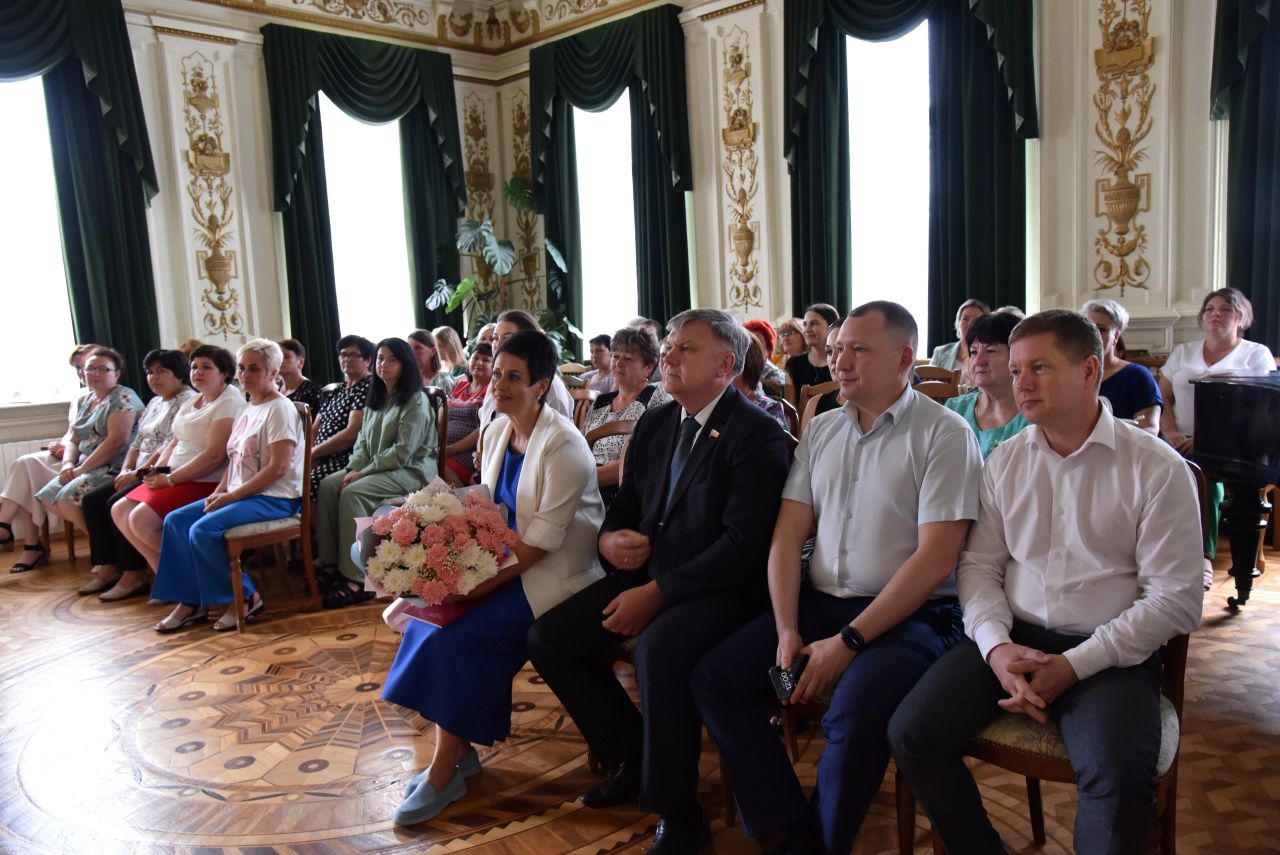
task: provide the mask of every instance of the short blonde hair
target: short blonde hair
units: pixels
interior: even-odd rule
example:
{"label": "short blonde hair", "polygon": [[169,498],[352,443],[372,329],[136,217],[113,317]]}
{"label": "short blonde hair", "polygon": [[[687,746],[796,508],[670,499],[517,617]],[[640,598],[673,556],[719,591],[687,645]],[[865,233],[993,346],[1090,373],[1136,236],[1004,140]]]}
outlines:
{"label": "short blonde hair", "polygon": [[448,362],[451,367],[465,366],[468,360],[468,355],[459,334],[450,326],[442,326],[436,328],[432,331],[437,343],[438,350],[443,360]]}
{"label": "short blonde hair", "polygon": [[281,348],[276,342],[261,338],[256,338],[247,342],[237,350],[237,361],[241,361],[245,353],[259,353],[265,361],[268,371],[278,371],[283,361],[283,352]]}

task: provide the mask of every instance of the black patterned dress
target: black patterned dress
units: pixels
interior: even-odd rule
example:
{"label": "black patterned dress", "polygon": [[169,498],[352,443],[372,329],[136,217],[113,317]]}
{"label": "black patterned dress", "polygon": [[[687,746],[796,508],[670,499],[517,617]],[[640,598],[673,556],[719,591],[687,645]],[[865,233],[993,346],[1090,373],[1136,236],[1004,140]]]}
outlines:
{"label": "black patterned dress", "polygon": [[[319,423],[315,441],[317,446],[348,427],[350,412],[364,408],[372,378],[370,373],[352,386],[341,386],[319,408]],[[343,451],[320,458],[313,458],[311,474],[311,496],[313,504],[317,501],[319,485],[323,478],[346,467],[351,453],[351,447]]]}

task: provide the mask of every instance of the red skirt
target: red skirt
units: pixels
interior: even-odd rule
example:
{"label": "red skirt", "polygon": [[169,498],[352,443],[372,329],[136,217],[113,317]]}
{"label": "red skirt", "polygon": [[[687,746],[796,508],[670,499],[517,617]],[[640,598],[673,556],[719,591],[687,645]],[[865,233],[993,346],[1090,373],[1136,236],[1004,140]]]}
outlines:
{"label": "red skirt", "polygon": [[175,485],[158,490],[154,490],[142,484],[130,492],[125,498],[147,505],[162,519],[171,511],[206,497],[211,494],[218,485],[216,481],[195,481]]}

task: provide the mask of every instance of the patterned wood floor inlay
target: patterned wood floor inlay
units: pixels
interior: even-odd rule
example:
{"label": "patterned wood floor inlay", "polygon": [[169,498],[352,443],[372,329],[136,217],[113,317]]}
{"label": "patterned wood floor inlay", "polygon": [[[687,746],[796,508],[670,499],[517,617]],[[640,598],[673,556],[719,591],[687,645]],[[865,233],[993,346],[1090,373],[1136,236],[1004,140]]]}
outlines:
{"label": "patterned wood floor inlay", "polygon": [[[48,568],[16,577],[0,571],[0,852],[25,853],[447,853],[641,853],[647,847],[656,818],[633,810],[589,811],[577,804],[576,794],[594,782],[578,732],[536,673],[527,668],[516,678],[511,739],[481,752],[484,773],[468,781],[468,795],[430,823],[404,830],[390,822],[404,783],[430,760],[432,728],[417,713],[382,701],[380,691],[400,638],[381,623],[376,606],[312,613],[271,611],[243,635],[215,635],[206,625],[165,637],[149,629],[167,610],[138,599],[110,605],[74,593],[88,573],[84,559],[73,569],[62,554]],[[1264,576],[1247,608],[1233,615],[1224,608],[1231,584],[1222,573],[1206,601],[1204,626],[1192,641],[1180,770],[1179,849],[1185,853],[1280,852],[1280,688],[1280,595]],[[1074,788],[1045,784],[1047,846],[1033,850],[1022,780],[979,763],[975,769],[993,819],[1010,845],[1025,851],[1071,852]],[[897,847],[891,776],[887,778],[855,848],[855,853],[893,852]],[[708,742],[702,755],[700,792],[705,808],[718,818],[723,796],[714,752]],[[713,824],[715,853],[753,853],[758,846],[719,818]],[[822,738],[813,730],[804,735],[800,780],[811,787]],[[267,602],[283,600],[281,586],[299,586],[297,580],[268,580]],[[929,851],[927,819],[916,817],[916,850]]]}

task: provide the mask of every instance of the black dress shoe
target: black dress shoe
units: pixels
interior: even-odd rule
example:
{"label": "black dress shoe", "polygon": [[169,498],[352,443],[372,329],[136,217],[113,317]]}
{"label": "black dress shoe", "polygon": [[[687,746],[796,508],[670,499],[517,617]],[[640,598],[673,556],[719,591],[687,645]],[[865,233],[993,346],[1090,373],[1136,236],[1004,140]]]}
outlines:
{"label": "black dress shoe", "polygon": [[590,808],[604,808],[635,803],[639,795],[641,771],[640,761],[625,762],[610,773],[605,780],[583,792],[580,798],[583,805]]}
{"label": "black dress shoe", "polygon": [[659,819],[651,846],[647,851],[647,855],[696,855],[710,843],[709,825],[706,817],[702,816],[695,822],[679,822],[663,818]]}

